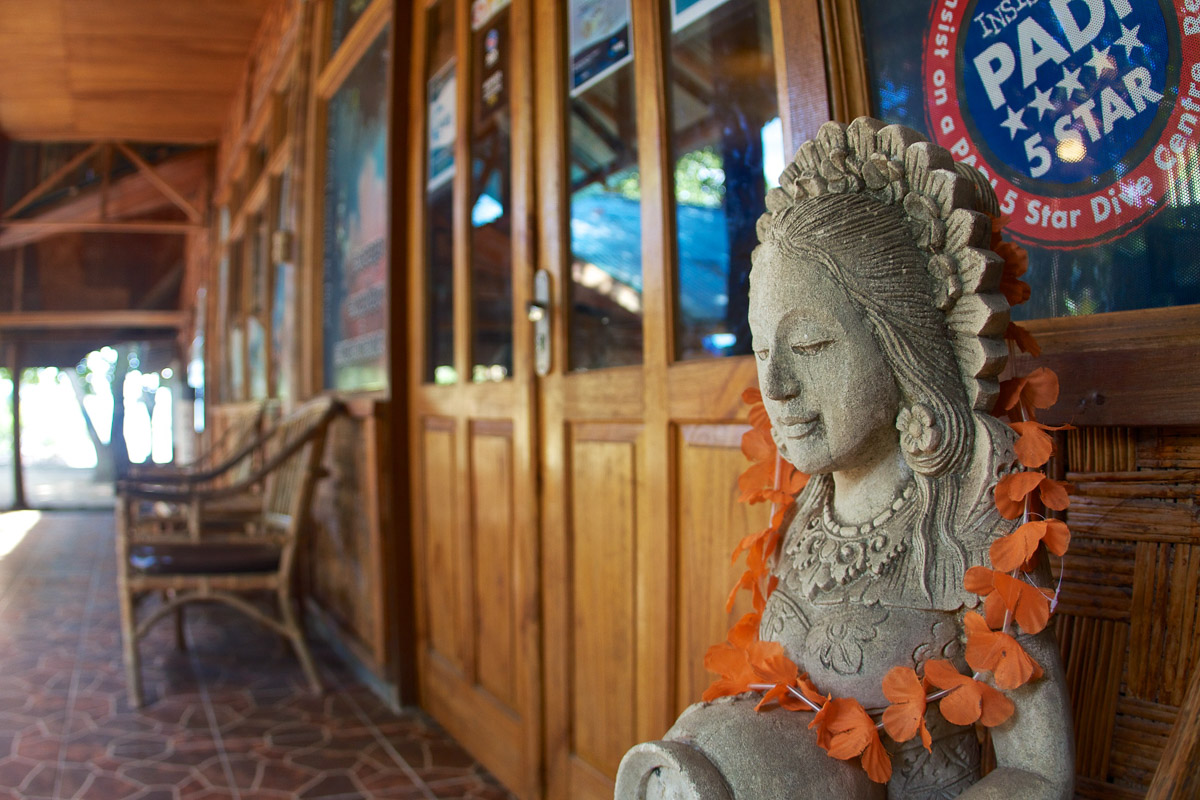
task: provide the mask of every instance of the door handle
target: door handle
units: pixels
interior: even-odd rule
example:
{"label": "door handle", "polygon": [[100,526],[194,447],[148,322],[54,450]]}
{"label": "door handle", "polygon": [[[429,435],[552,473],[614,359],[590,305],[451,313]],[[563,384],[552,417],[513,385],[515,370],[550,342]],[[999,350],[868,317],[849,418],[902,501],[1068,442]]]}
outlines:
{"label": "door handle", "polygon": [[527,317],[534,325],[534,339],[535,373],[539,376],[549,375],[552,361],[551,344],[551,275],[545,268],[535,271],[533,293],[534,299],[527,304]]}

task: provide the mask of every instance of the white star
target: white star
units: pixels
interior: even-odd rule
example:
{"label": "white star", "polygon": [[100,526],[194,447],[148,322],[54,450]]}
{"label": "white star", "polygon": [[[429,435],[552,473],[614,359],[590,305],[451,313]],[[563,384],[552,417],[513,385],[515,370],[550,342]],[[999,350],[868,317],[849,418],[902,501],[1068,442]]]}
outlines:
{"label": "white star", "polygon": [[1053,90],[1049,88],[1043,91],[1035,90],[1035,99],[1028,104],[1026,108],[1034,108],[1038,110],[1038,121],[1042,119],[1045,113],[1054,111],[1055,107],[1050,100],[1050,95]]}
{"label": "white star", "polygon": [[1122,22],[1122,36],[1113,42],[1114,45],[1125,47],[1127,60],[1130,58],[1132,49],[1136,48],[1140,48],[1144,46],[1137,37],[1141,25],[1135,26],[1132,30],[1127,29]]}
{"label": "white star", "polygon": [[1018,112],[1006,106],[1007,118],[1004,122],[1000,123],[1001,127],[1007,127],[1010,131],[1010,140],[1014,139],[1018,130],[1027,130],[1027,127],[1023,121],[1023,117],[1024,109]]}
{"label": "white star", "polygon": [[1097,78],[1106,70],[1116,70],[1116,65],[1114,60],[1109,54],[1110,46],[1102,50],[1098,50],[1095,45],[1092,45],[1092,57],[1084,64],[1095,71]]}
{"label": "white star", "polygon": [[1079,82],[1079,77],[1082,67],[1069,71],[1064,65],[1063,70],[1063,78],[1055,85],[1064,89],[1070,100],[1072,91],[1076,90],[1081,92],[1085,91],[1083,85]]}

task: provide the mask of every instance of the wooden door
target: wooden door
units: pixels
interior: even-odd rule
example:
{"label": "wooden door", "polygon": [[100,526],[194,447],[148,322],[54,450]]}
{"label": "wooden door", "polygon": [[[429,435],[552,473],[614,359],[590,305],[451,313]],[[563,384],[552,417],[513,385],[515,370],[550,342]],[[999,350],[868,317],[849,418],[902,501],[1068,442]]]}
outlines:
{"label": "wooden door", "polygon": [[435,144],[411,148],[409,311],[408,321],[412,497],[415,549],[420,703],[509,788],[524,798],[540,796],[541,736],[534,379],[530,327],[521,323],[531,276],[531,190],[530,17],[528,3],[517,2],[485,19],[472,19],[473,5],[465,0],[417,1],[414,16],[410,142]]}
{"label": "wooden door", "polygon": [[[737,504],[737,477],[745,466],[739,440],[747,426],[740,394],[757,380],[750,356],[717,357],[702,348],[733,340],[748,353],[734,288],[704,284],[704,226],[711,220],[724,227],[729,276],[744,275],[765,185],[762,151],[737,162],[731,155],[754,149],[769,115],[746,97],[766,94],[784,132],[779,148],[789,154],[829,116],[816,3],[743,1],[708,5],[708,17],[693,22],[674,15],[675,3],[632,2],[631,64],[596,63],[567,33],[571,4],[538,1],[536,66],[539,266],[552,273],[552,369],[541,381],[542,566],[544,627],[547,796],[583,800],[608,800],[623,752],[638,741],[661,738],[681,710],[698,699],[708,680],[701,661],[706,647],[723,639],[736,614],[725,614],[724,599],[739,574],[728,557],[741,536],[766,524],[765,511]],[[682,207],[691,168],[722,170],[724,201]],[[712,333],[701,336],[692,318],[706,301],[725,303]],[[612,263],[632,237],[640,251],[640,272]],[[626,42],[613,24],[606,47],[619,53]],[[792,31],[786,47],[809,58],[783,58],[784,29]],[[757,179],[732,180],[736,169],[757,170]]]}

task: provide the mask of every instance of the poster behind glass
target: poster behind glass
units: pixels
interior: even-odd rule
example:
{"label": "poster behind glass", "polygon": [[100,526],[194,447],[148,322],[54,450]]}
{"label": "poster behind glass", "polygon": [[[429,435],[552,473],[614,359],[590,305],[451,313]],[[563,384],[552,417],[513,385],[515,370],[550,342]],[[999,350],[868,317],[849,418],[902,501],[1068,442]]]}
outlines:
{"label": "poster behind glass", "polygon": [[1200,85],[1200,29],[1172,5],[1151,0],[1077,0],[1033,3],[1026,0],[940,0],[932,5],[918,0],[861,0],[871,90],[876,116],[915,127],[987,174],[1010,221],[1007,232],[1029,250],[1032,300],[1014,310],[1014,317],[1029,319],[1200,303],[1200,264],[1195,255],[1200,196],[1200,97],[1189,96],[1185,88]]}
{"label": "poster behind glass", "polygon": [[388,207],[387,188],[387,142],[388,30],[384,29],[329,101],[324,206],[324,374],[326,387],[346,391],[386,389],[387,385],[386,342],[387,318]]}

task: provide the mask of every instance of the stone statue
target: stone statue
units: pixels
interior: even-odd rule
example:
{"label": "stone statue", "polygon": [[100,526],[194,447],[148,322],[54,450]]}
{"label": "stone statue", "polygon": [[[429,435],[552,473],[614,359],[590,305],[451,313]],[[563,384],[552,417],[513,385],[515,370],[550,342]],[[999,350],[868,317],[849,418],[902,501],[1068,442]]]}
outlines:
{"label": "stone statue", "polygon": [[[1006,358],[1007,302],[998,289],[1004,262],[988,249],[997,201],[984,177],[911,130],[862,117],[848,126],[829,122],[801,149],[768,196],[751,273],[749,317],[761,391],[780,454],[812,478],[791,509],[773,573],[779,580],[761,618],[759,637],[780,643],[822,694],[856,698],[867,710],[887,707],[880,680],[897,664],[921,670],[927,659],[949,659],[970,676],[963,657],[963,615],[980,601],[962,587],[967,568],[986,563],[989,544],[1016,525],[999,516],[991,494],[999,478],[1015,469],[1012,429],[990,415]],[[1067,798],[1072,795],[1074,762],[1070,711],[1057,646],[1048,630],[1018,640],[1044,670],[1044,676],[1008,693],[1016,713],[991,733],[998,767],[980,780],[981,744],[974,728],[949,725],[931,702],[927,716],[933,740],[931,754],[917,741],[887,742],[894,770],[887,785],[872,783],[856,762],[836,761],[816,746],[810,713],[753,709],[760,695],[743,695],[691,706],[661,741],[636,745],[624,758],[617,781],[617,800],[672,798],[767,800],[786,798]]]}

